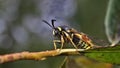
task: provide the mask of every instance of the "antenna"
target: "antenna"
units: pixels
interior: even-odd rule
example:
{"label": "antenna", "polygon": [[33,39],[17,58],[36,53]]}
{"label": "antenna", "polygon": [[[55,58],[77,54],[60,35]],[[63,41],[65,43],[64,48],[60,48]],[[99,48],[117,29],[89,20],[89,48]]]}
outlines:
{"label": "antenna", "polygon": [[47,24],[52,28],[54,29],[55,28],[54,23],[54,21],[57,21],[54,19],[51,20],[52,25],[50,25],[47,21],[43,20],[42,21]]}
{"label": "antenna", "polygon": [[47,21],[43,20],[42,21],[47,24],[52,28],[54,27],[50,25]]}
{"label": "antenna", "polygon": [[54,21],[57,21],[54,19],[51,20],[53,28],[55,28],[54,23]]}

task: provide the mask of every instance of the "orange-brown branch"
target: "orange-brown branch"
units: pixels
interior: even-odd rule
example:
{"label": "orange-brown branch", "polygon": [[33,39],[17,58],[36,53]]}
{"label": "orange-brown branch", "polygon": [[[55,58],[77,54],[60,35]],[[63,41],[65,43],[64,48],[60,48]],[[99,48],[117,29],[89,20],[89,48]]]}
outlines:
{"label": "orange-brown branch", "polygon": [[0,55],[0,64],[3,63],[14,61],[19,60],[43,60],[48,57],[56,56],[62,54],[73,54],[71,55],[75,54],[79,54],[78,51],[84,51],[84,49],[76,49],[78,50],[74,49],[57,49],[55,50],[46,51],[36,52],[26,52],[28,51],[18,53],[8,54],[4,55]]}
{"label": "orange-brown branch", "polygon": [[53,56],[59,55],[59,51],[57,50],[50,50],[52,51],[48,51],[36,52],[26,52],[16,53],[12,54],[0,55],[0,65],[2,63],[14,61],[23,59],[26,60],[42,60],[46,58],[44,57]]}
{"label": "orange-brown branch", "polygon": [[[57,56],[62,54],[66,55],[70,54],[71,55],[75,55],[73,54],[78,55],[79,53],[77,52],[81,52],[86,50],[84,49],[57,49],[55,50],[44,51],[38,52],[28,52],[26,51],[18,53],[8,54],[4,55],[0,55],[0,64],[13,61],[20,60],[43,60],[48,57]],[[94,47],[97,48],[105,48],[103,47]]]}

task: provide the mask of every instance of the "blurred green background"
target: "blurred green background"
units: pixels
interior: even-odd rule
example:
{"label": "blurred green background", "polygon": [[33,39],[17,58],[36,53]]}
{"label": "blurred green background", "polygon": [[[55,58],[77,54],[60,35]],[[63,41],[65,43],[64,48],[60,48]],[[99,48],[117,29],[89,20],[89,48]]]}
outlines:
{"label": "blurred green background", "polygon": [[[2,21],[6,23],[4,25],[2,22],[3,28],[1,25],[0,28],[4,30],[0,30],[0,36],[0,54],[5,54],[18,52],[27,51],[40,51],[53,49],[52,39],[49,39],[50,38],[52,37],[52,33],[51,30],[45,30],[44,33],[41,31],[39,31],[39,29],[42,30],[41,26],[37,26],[40,28],[36,28],[32,31],[29,30],[32,29],[32,25],[30,28],[27,28],[24,24],[25,21],[26,23],[26,17],[32,19],[33,18],[33,22],[31,23],[30,24],[28,20],[29,25],[35,22],[37,17],[38,20],[42,14],[40,9],[38,9],[37,4],[41,4],[39,3],[43,0],[0,0],[0,26]],[[107,8],[109,0],[75,0],[76,4],[76,10],[73,16],[67,20],[71,26],[74,22],[74,26],[71,27],[73,27],[79,31],[83,32],[91,36],[101,39],[105,41],[108,41],[105,34],[104,22]],[[47,59],[43,61],[39,61],[25,60],[18,61],[2,64],[1,63],[0,68],[56,68],[60,67],[64,60],[65,56],[60,56],[62,57],[52,57]],[[99,63],[90,59],[83,57],[79,57],[79,59],[77,62],[76,58],[71,62],[75,62],[74,61],[80,64],[82,68],[88,68],[87,65],[89,66],[88,63],[93,66],[96,65],[97,67],[101,66],[101,68],[112,68],[112,64],[106,63]],[[50,33],[50,35],[46,37],[50,40],[45,41],[47,40],[46,39],[41,37],[41,36],[45,34],[43,33],[48,34]],[[43,11],[46,8],[42,8]],[[71,10],[70,8],[68,11],[69,14],[69,10]],[[5,36],[4,40],[3,37],[3,36]],[[40,22],[41,21],[37,21],[38,22]],[[92,68],[94,67],[91,66],[91,67]],[[38,34],[37,32],[38,30]],[[27,38],[27,42],[26,40]],[[70,61],[69,63],[71,63]],[[82,66],[83,64],[84,66]],[[85,65],[86,67],[84,67]],[[10,7],[11,6],[13,7]],[[15,7],[16,6],[18,7]],[[34,27],[34,24],[33,25]],[[21,37],[18,37],[19,36]],[[17,38],[19,39],[16,39]]]}

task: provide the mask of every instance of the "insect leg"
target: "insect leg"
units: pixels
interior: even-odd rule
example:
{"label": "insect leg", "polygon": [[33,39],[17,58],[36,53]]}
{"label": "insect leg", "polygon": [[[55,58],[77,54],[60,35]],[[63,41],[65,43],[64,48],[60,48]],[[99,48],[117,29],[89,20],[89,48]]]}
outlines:
{"label": "insect leg", "polygon": [[61,34],[61,46],[60,50],[63,48],[64,42],[63,36]]}
{"label": "insect leg", "polygon": [[69,37],[70,41],[75,48],[78,49],[76,45],[74,43],[71,38],[70,39]]}
{"label": "insect leg", "polygon": [[72,40],[69,35],[69,33],[68,35],[65,31],[64,33],[66,36],[70,41],[75,48],[78,49],[77,47]]}
{"label": "insect leg", "polygon": [[62,42],[59,40],[53,40],[54,48],[56,49],[57,48],[56,43]]}

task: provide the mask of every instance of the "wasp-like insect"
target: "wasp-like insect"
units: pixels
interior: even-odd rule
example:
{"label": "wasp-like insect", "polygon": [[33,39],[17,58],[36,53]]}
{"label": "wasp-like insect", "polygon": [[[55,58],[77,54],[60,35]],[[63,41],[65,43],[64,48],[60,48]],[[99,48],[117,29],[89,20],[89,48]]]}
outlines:
{"label": "wasp-like insect", "polygon": [[87,35],[81,32],[79,32],[76,30],[72,28],[70,28],[67,26],[60,26],[56,27],[55,28],[54,23],[56,20],[52,19],[51,22],[52,25],[50,25],[47,21],[43,20],[43,22],[44,22],[50,26],[53,30],[53,36],[59,38],[56,40],[55,38],[53,41],[55,50],[57,48],[56,43],[61,43],[61,50],[63,47],[65,42],[66,43],[71,43],[76,49],[80,48],[81,49],[88,49],[93,48],[94,44],[93,44],[91,39],[90,38],[89,39]]}

